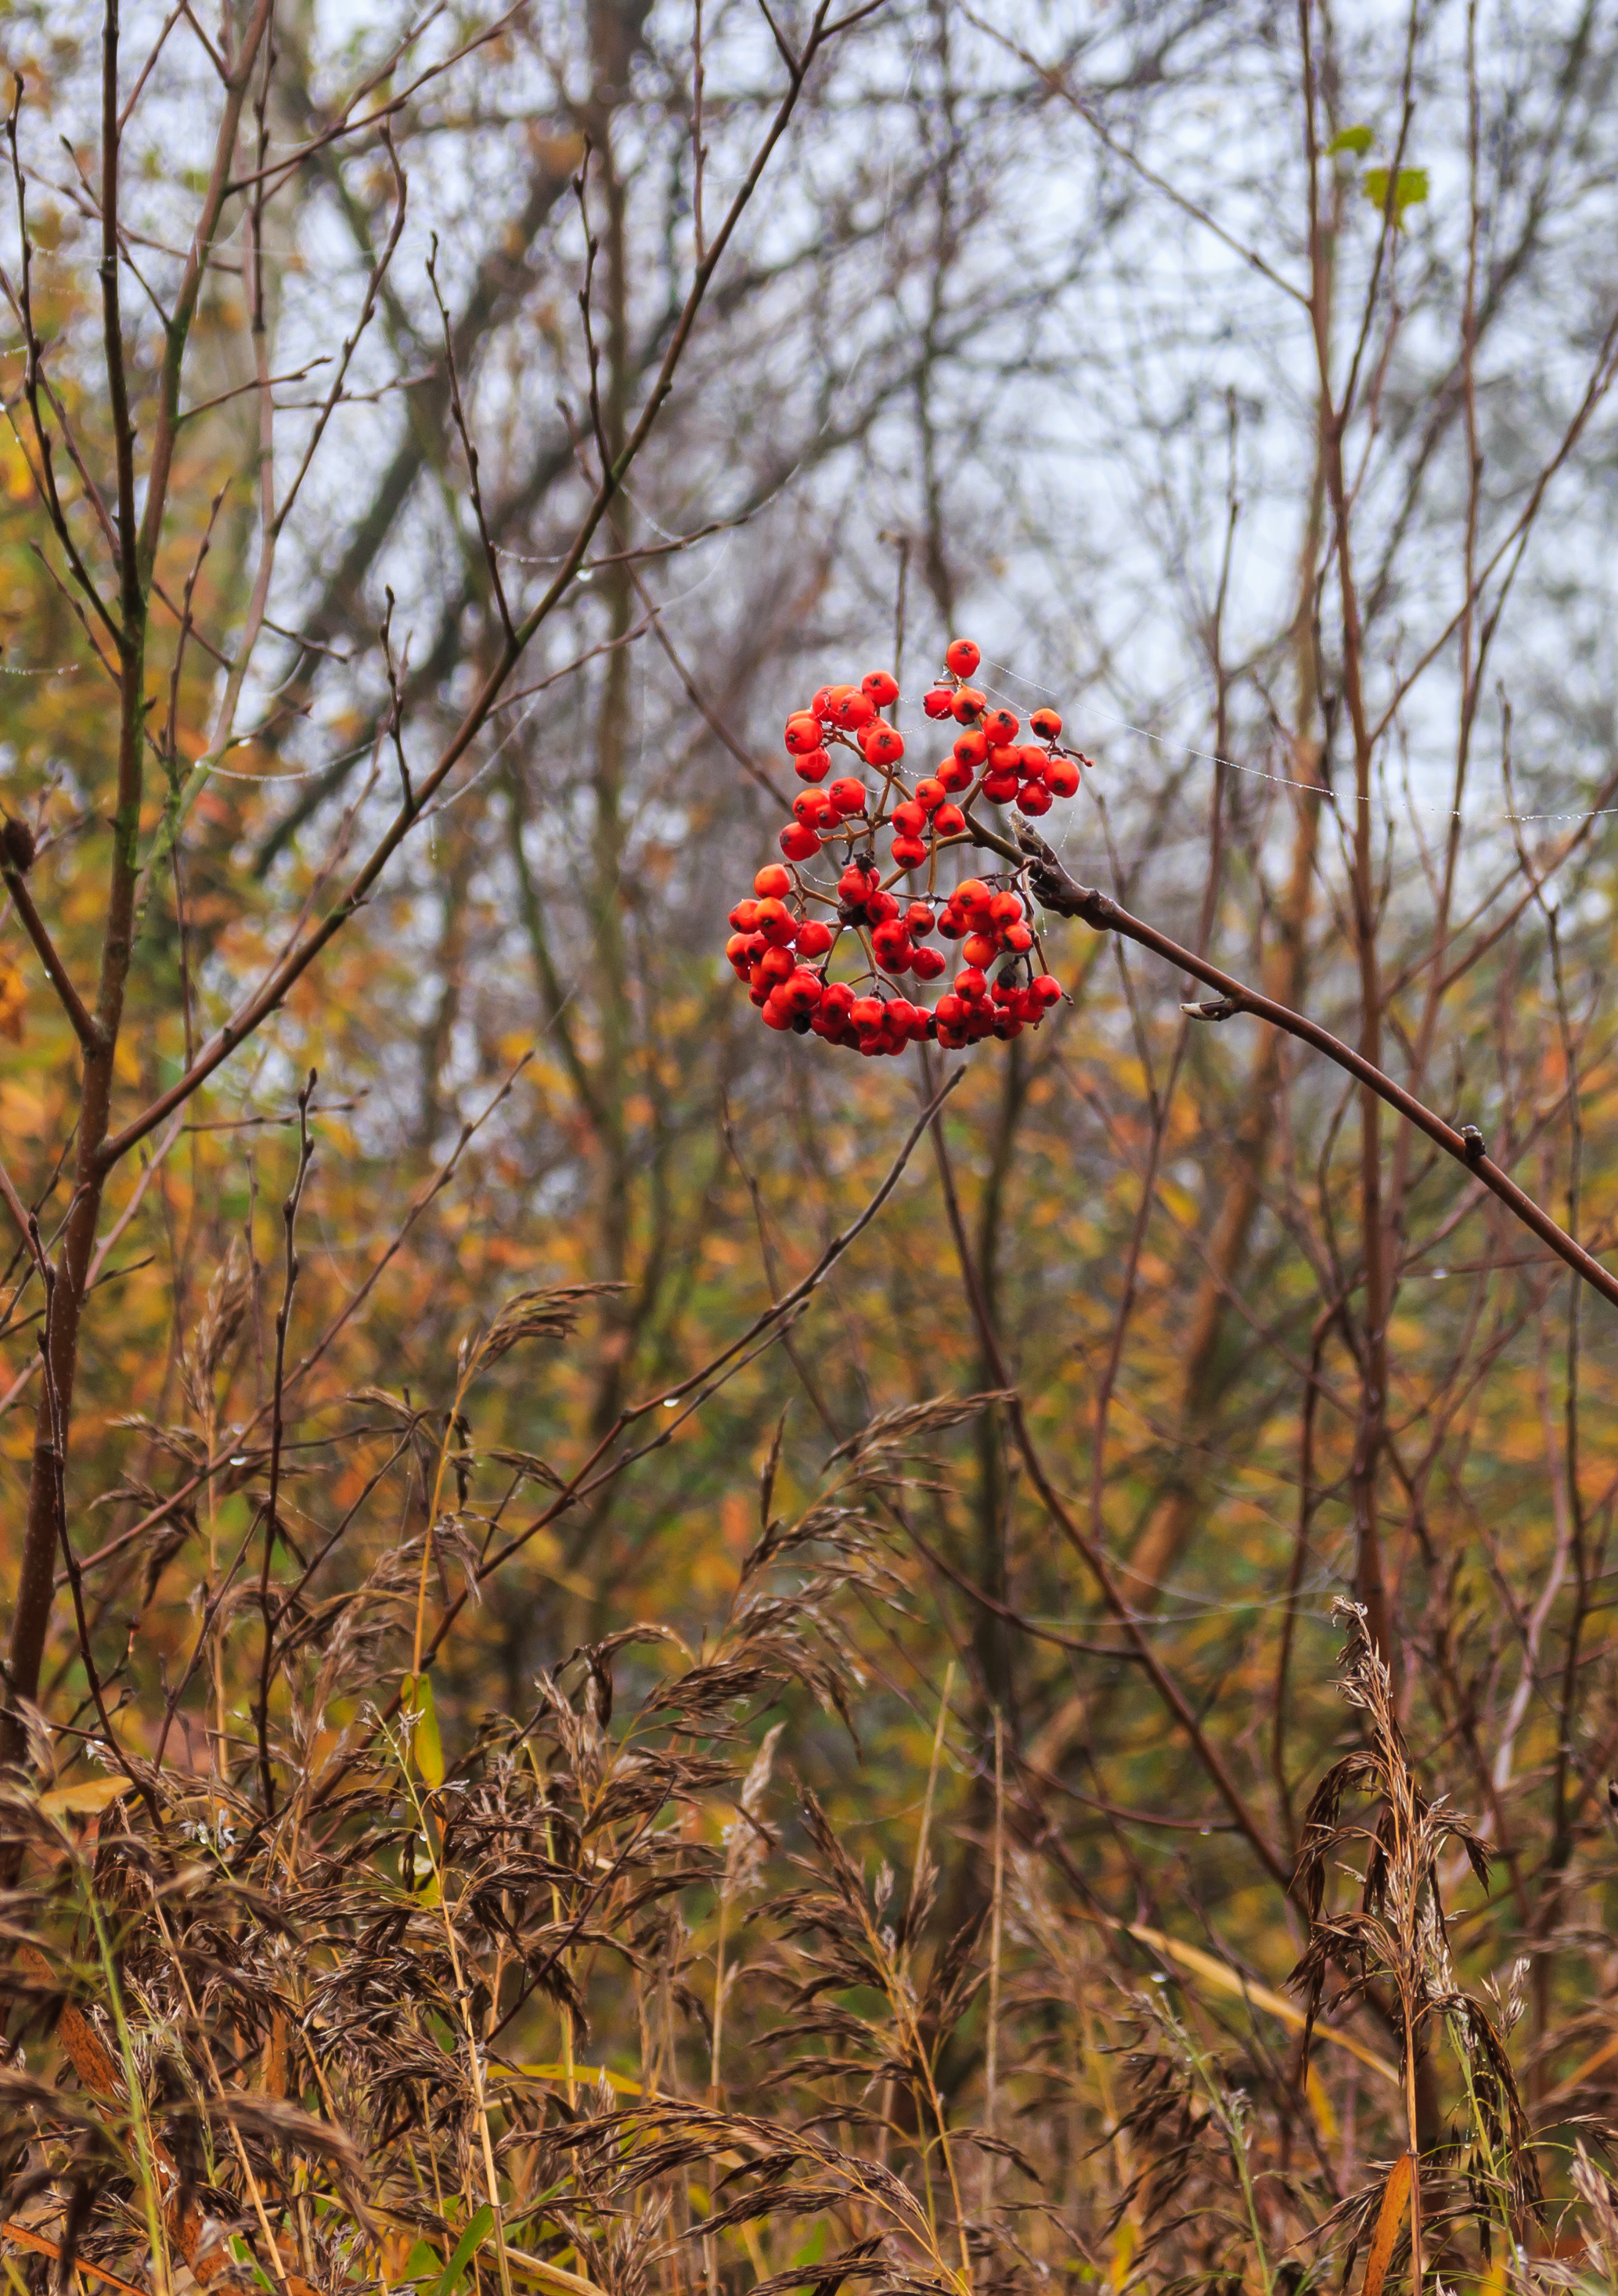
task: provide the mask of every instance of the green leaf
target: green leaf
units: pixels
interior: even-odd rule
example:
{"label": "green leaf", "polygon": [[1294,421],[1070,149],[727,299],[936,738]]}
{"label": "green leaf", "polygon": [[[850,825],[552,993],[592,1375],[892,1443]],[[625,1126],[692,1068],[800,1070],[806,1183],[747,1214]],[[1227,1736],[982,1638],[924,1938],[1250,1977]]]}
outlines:
{"label": "green leaf", "polygon": [[[1393,193],[1392,209],[1394,224],[1402,228],[1405,209],[1426,201],[1429,189],[1428,173],[1425,168],[1410,168],[1399,170]],[[1363,181],[1363,190],[1367,200],[1380,212],[1385,212],[1388,202],[1390,172],[1385,167],[1367,169]]]}
{"label": "green leaf", "polygon": [[441,2276],[442,2261],[438,2252],[424,2242],[418,2241],[411,2250],[401,2277],[403,2282],[420,2283]]}
{"label": "green leaf", "polygon": [[433,2292],[433,2296],[452,2296],[472,2258],[481,2246],[493,2227],[494,2213],[491,2206],[485,2204],[476,2213],[467,2226]]}
{"label": "green leaf", "polygon": [[405,1714],[414,1722],[413,1750],[418,1770],[429,1788],[437,1789],[444,1781],[445,1767],[432,1687],[429,1676],[406,1675],[401,1687]]}
{"label": "green leaf", "polygon": [[1374,132],[1368,126],[1351,126],[1340,131],[1326,147],[1328,156],[1346,152],[1363,159],[1374,141]]}

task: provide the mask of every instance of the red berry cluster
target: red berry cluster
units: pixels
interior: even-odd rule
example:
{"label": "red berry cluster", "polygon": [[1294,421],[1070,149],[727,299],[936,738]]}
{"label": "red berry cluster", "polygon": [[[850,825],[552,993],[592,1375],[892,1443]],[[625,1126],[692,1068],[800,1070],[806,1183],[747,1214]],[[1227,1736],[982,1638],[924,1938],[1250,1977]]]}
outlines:
{"label": "red berry cluster", "polygon": [[[934,889],[940,851],[974,839],[973,800],[1015,804],[1031,816],[1078,791],[1081,757],[1058,746],[1063,720],[1048,708],[1033,711],[1023,743],[1018,718],[968,683],[981,657],[971,640],[955,640],[946,652],[946,674],[923,698],[928,719],[949,718],[961,729],[948,758],[909,788],[900,769],[905,740],[881,713],[899,700],[896,680],[878,670],[854,685],[827,686],[786,720],[785,745],[806,786],[779,840],[788,865],[772,863],[756,874],[754,896],[732,908],[727,955],[770,1028],[814,1034],[875,1057],[928,1038],[957,1049],[991,1034],[1005,1040],[1038,1023],[1064,993],[1044,964],[1020,884],[1023,872],[965,880],[947,895]],[[933,932],[961,944],[962,971],[931,1010],[894,991],[903,975],[931,982],[948,969],[944,950],[927,945]],[[853,750],[883,781],[875,794],[855,772],[827,781],[836,748]],[[800,865],[840,847],[842,867],[834,887],[809,880]],[[904,875],[926,865],[927,890],[903,903],[892,889]],[[840,947],[858,952],[860,963],[851,980],[830,980],[830,963]],[[871,849],[876,832],[891,830],[893,869],[885,882]],[[985,970],[998,958],[1006,960],[991,984]]]}

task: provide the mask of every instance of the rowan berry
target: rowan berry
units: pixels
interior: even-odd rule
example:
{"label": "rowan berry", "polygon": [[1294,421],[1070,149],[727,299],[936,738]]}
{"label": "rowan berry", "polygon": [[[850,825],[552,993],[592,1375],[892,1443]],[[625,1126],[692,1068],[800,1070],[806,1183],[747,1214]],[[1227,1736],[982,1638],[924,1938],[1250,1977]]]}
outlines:
{"label": "rowan berry", "polygon": [[1069,799],[1077,792],[1080,779],[1079,768],[1070,758],[1054,756],[1047,763],[1044,776],[1046,784],[1055,798]]}
{"label": "rowan berry", "polygon": [[839,878],[837,890],[841,900],[846,903],[862,903],[875,888],[876,873],[862,862],[850,862]]}
{"label": "rowan berry", "polygon": [[991,962],[996,952],[996,941],[988,935],[980,931],[974,931],[967,936],[962,944],[961,953],[968,965],[981,968]]}
{"label": "rowan berry", "polygon": [[849,1016],[854,1026],[864,1034],[875,1030],[883,1025],[883,1007],[882,1002],[874,996],[867,995],[854,999]]}
{"label": "rowan berry", "polygon": [[940,977],[946,969],[948,960],[942,951],[936,947],[924,947],[914,948],[910,960],[910,968],[919,980],[929,980]]}
{"label": "rowan berry", "polygon": [[806,967],[798,967],[781,991],[783,1001],[797,1013],[809,1013],[819,1004],[823,992],[822,985],[817,975]]}
{"label": "rowan berry", "polygon": [[969,930],[966,921],[958,910],[948,906],[940,914],[937,928],[941,937],[950,940],[960,940]]}
{"label": "rowan berry", "polygon": [[1021,775],[1025,770],[1023,764],[1023,750],[1015,745],[999,744],[990,749],[988,757],[988,770],[992,776],[1002,777],[1007,775]]}
{"label": "rowan berry", "polygon": [[967,1016],[968,1005],[957,992],[950,991],[941,996],[934,1010],[940,1027],[956,1027],[964,1023]]}
{"label": "rowan berry", "polygon": [[1023,785],[1016,797],[1016,803],[1020,810],[1031,816],[1040,816],[1048,810],[1053,801],[1051,792],[1043,782],[1030,781]]}
{"label": "rowan berry", "polygon": [[1031,732],[1040,739],[1055,741],[1061,734],[1063,720],[1056,711],[1047,707],[1040,707],[1031,713],[1029,723]]}
{"label": "rowan berry", "polygon": [[932,906],[925,900],[918,899],[912,902],[904,913],[904,922],[912,937],[918,939],[930,936],[935,928]]}
{"label": "rowan berry", "polygon": [[875,708],[869,699],[857,689],[850,688],[833,701],[832,712],[834,722],[845,731],[855,733],[872,723],[876,715]]}
{"label": "rowan berry", "polygon": [[829,753],[823,746],[794,758],[794,771],[799,778],[808,783],[817,783],[823,781],[831,763]]}
{"label": "rowan berry", "polygon": [[914,802],[924,814],[931,815],[944,800],[947,793],[944,784],[937,778],[926,778],[917,783],[914,795]]}
{"label": "rowan berry", "polygon": [[957,676],[968,678],[978,667],[981,658],[980,649],[969,639],[956,639],[947,647],[944,659],[948,668]]}
{"label": "rowan berry", "polygon": [[735,932],[727,940],[725,955],[739,975],[747,977],[752,960],[751,947],[751,936]]}
{"label": "rowan berry", "polygon": [[1047,776],[1050,760],[1046,751],[1033,744],[1022,744],[1017,750],[1018,769],[1024,779],[1041,779]]}
{"label": "rowan berry", "polygon": [[953,689],[948,686],[939,685],[929,690],[923,697],[924,714],[930,719],[940,719],[950,716],[954,697]]}
{"label": "rowan berry", "polygon": [[[1000,939],[1003,947],[1014,954],[1024,954],[1033,944],[1033,934],[1029,925],[1023,922],[1011,925],[1003,930]],[[802,947],[802,931],[801,928],[798,947]]]}
{"label": "rowan berry", "polygon": [[887,922],[899,914],[899,903],[892,893],[884,890],[875,890],[868,894],[866,902],[866,913],[868,920],[874,925]]}
{"label": "rowan berry", "polygon": [[917,800],[908,800],[893,808],[890,816],[891,824],[895,830],[910,838],[919,836],[925,827],[927,817],[926,811]]}
{"label": "rowan berry", "polygon": [[823,721],[829,714],[829,699],[833,690],[829,685],[823,685],[814,695],[809,706],[809,714]]}
{"label": "rowan berry", "polygon": [[992,1032],[998,1041],[1010,1041],[1022,1033],[1023,1024],[1012,1013],[1003,1011],[994,1020]]}
{"label": "rowan berry", "polygon": [[958,723],[965,724],[981,714],[986,705],[986,697],[980,690],[964,685],[956,692],[951,703],[951,714]]}
{"label": "rowan berry", "polygon": [[778,901],[790,891],[793,881],[789,872],[779,864],[769,864],[761,868],[755,875],[754,892],[762,898],[772,898]]}
{"label": "rowan berry", "polygon": [[1016,895],[1006,890],[1002,890],[993,895],[990,906],[990,917],[994,925],[999,928],[1016,923],[1023,916],[1023,904]]}
{"label": "rowan berry", "polygon": [[1020,721],[1014,713],[1002,706],[990,710],[984,718],[983,729],[992,745],[1014,742],[1020,729]]}
{"label": "rowan berry", "polygon": [[981,785],[982,793],[991,803],[1003,804],[1009,801],[1016,796],[1018,789],[1018,779],[1015,772],[1005,774],[992,774],[985,776]]}
{"label": "rowan berry", "polygon": [[729,913],[729,922],[734,931],[743,934],[750,934],[757,929],[759,910],[757,899],[744,898],[735,905]]}
{"label": "rowan berry", "polygon": [[965,832],[965,818],[961,810],[951,803],[939,808],[932,818],[934,832],[940,838],[956,836]]}
{"label": "rowan berry", "polygon": [[985,996],[987,986],[984,973],[977,967],[969,964],[957,975],[954,986],[955,993],[970,1004],[977,1003]]}
{"label": "rowan berry", "polygon": [[887,671],[872,671],[861,680],[860,690],[878,709],[891,705],[899,697],[899,689],[895,678]]}
{"label": "rowan berry", "polygon": [[803,823],[794,822],[782,830],[777,841],[789,860],[799,861],[810,859],[819,851],[819,839],[817,832]]}
{"label": "rowan berry", "polygon": [[952,904],[966,915],[973,915],[980,910],[987,912],[992,899],[990,890],[982,881],[974,877],[968,877],[959,883],[951,897]]}
{"label": "rowan berry", "polygon": [[953,753],[957,760],[972,768],[981,766],[987,758],[989,747],[988,737],[981,730],[974,728],[963,733],[955,742]]}
{"label": "rowan berry", "polygon": [[757,931],[768,947],[786,947],[794,939],[797,929],[796,920],[780,899],[771,896],[758,904]]}
{"label": "rowan berry", "polygon": [[819,719],[810,711],[799,711],[793,714],[786,721],[784,734],[785,746],[790,753],[807,754],[820,746],[822,738]]}
{"label": "rowan berry", "polygon": [[890,970],[902,971],[908,965],[911,950],[910,936],[903,919],[896,917],[876,926],[873,931],[871,942],[873,952],[879,963]]}
{"label": "rowan berry", "polygon": [[792,1029],[793,1017],[792,1013],[782,1000],[772,995],[765,1000],[762,1008],[762,1017],[766,1024],[775,1029],[784,1031]]}
{"label": "rowan berry", "polygon": [[1064,994],[1060,982],[1052,975],[1046,973],[1035,978],[1030,985],[1031,993],[1037,996],[1045,1006],[1051,1006],[1061,1001]]}
{"label": "rowan berry", "polygon": [[847,1021],[854,1000],[853,990],[844,982],[833,982],[826,987],[823,994],[820,1011],[828,1019],[841,1022]]}
{"label": "rowan berry", "polygon": [[793,815],[800,824],[817,828],[824,812],[834,812],[824,792],[817,790],[807,790],[793,800]]}
{"label": "rowan berry", "polygon": [[863,783],[850,777],[843,777],[831,783],[827,794],[839,815],[848,816],[862,814],[866,811],[867,793]]}
{"label": "rowan berry", "polygon": [[812,958],[824,955],[831,948],[834,936],[830,927],[819,918],[809,918],[799,925],[796,936],[796,947],[801,957]]}
{"label": "rowan berry", "polygon": [[974,770],[972,765],[953,755],[937,768],[934,777],[942,789],[953,794],[958,794],[970,787],[974,777]]}
{"label": "rowan berry", "polygon": [[899,764],[906,750],[902,736],[896,728],[879,719],[865,727],[858,735],[858,745],[868,763],[881,769]]}
{"label": "rowan berry", "polygon": [[795,970],[795,961],[787,947],[776,945],[768,947],[758,961],[759,978],[768,983],[784,982],[792,977]]}
{"label": "rowan berry", "polygon": [[921,838],[900,834],[893,839],[891,849],[893,861],[900,867],[908,870],[921,865],[927,858],[927,846]]}

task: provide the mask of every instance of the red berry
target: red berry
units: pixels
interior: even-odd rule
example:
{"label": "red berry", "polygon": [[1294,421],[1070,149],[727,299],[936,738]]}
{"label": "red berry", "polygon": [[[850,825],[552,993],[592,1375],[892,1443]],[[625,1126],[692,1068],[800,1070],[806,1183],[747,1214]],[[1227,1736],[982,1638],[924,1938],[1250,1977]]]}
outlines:
{"label": "red berry", "polygon": [[1070,758],[1053,756],[1047,763],[1044,776],[1045,783],[1054,797],[1065,799],[1076,794],[1080,778],[1079,768]]}
{"label": "red berry", "polygon": [[[1015,745],[999,744],[990,749],[988,758],[988,770],[990,775],[998,777],[1007,775],[1022,775],[1026,770],[1023,764],[1023,751]],[[1038,753],[1040,757],[1042,767],[1044,753]]]}
{"label": "red berry", "polygon": [[762,1005],[762,1017],[766,1024],[775,1029],[784,1031],[792,1029],[793,1015],[784,1002],[772,996]]}
{"label": "red berry", "polygon": [[813,827],[817,824],[823,809],[827,803],[823,792],[817,790],[806,790],[793,800],[793,813],[798,822]]}
{"label": "red berry", "polygon": [[868,892],[865,906],[867,918],[873,925],[883,922],[899,915],[899,904],[891,893],[883,889]]}
{"label": "red berry", "polygon": [[912,902],[905,912],[905,923],[912,937],[919,939],[930,936],[935,927],[932,906],[925,900],[918,899]]}
{"label": "red berry", "polygon": [[872,948],[878,961],[889,970],[902,971],[908,966],[911,952],[910,936],[902,918],[894,918],[876,926],[872,934]]}
{"label": "red berry", "polygon": [[987,984],[983,972],[975,967],[969,966],[957,974],[954,986],[956,995],[970,1004],[975,1004],[986,996]]}
{"label": "red berry", "polygon": [[1015,753],[1018,762],[1018,769],[1024,779],[1042,779],[1046,777],[1051,761],[1046,751],[1033,744],[1023,744],[1018,747]]}
{"label": "red berry", "polygon": [[940,1027],[955,1028],[964,1023],[967,1016],[968,1004],[957,993],[947,992],[940,999],[934,1010]]}
{"label": "red berry", "polygon": [[1043,782],[1030,781],[1017,792],[1016,802],[1020,810],[1031,816],[1039,816],[1049,809],[1053,800],[1050,791]]}
{"label": "red berry", "polygon": [[961,952],[968,965],[981,969],[991,962],[996,953],[995,941],[986,934],[974,931],[964,940]]}
{"label": "red berry", "polygon": [[1042,707],[1031,712],[1029,723],[1031,732],[1042,740],[1055,740],[1061,734],[1063,720],[1057,712],[1047,707]]}
{"label": "red berry", "polygon": [[784,734],[785,746],[790,753],[807,754],[820,746],[822,738],[819,719],[810,711],[800,711],[793,714],[786,721]]}
{"label": "red berry", "polygon": [[822,686],[815,694],[809,706],[809,712],[817,719],[825,719],[828,714],[829,698],[833,690],[830,686]]}
{"label": "red berry", "polygon": [[790,891],[793,881],[787,870],[779,864],[770,864],[764,866],[757,873],[754,882],[754,893],[764,898],[771,898],[778,901]]}
{"label": "red berry", "polygon": [[834,723],[846,731],[857,733],[873,721],[876,714],[875,705],[856,688],[838,689],[833,700],[832,713]]}
{"label": "red berry", "polygon": [[883,1026],[883,1008],[882,1002],[874,996],[866,995],[855,999],[850,1009],[850,1017],[854,1026],[864,1034],[874,1031]]}
{"label": "red berry", "polygon": [[792,860],[801,861],[814,857],[819,850],[819,839],[817,832],[803,823],[794,822],[781,831],[778,840],[782,851]]}
{"label": "red berry", "polygon": [[843,777],[831,783],[828,793],[831,801],[839,815],[847,816],[865,813],[866,803],[866,791],[863,783],[850,777]]}
{"label": "red berry", "polygon": [[1016,895],[1007,890],[1002,890],[993,895],[990,906],[990,917],[997,928],[1016,923],[1023,914],[1022,902]]}
{"label": "red berry", "polygon": [[794,760],[794,770],[799,778],[809,783],[817,783],[823,780],[830,766],[829,753],[823,746],[797,756]]}
{"label": "red berry", "polygon": [[935,777],[938,783],[946,791],[953,794],[962,792],[970,787],[974,776],[972,765],[957,757],[951,757],[937,768]]}
{"label": "red berry", "polygon": [[1017,795],[1018,780],[1015,772],[986,775],[981,785],[982,794],[993,803],[1001,804],[1008,802]]}
{"label": "red berry", "polygon": [[823,920],[810,917],[799,925],[796,937],[796,946],[801,957],[812,958],[824,955],[832,946],[834,936],[832,930]]}
{"label": "red berry", "polygon": [[782,999],[796,1012],[806,1014],[815,1009],[822,999],[823,986],[817,975],[805,966],[796,969],[783,989]]}
{"label": "red berry", "polygon": [[953,696],[950,712],[957,721],[964,725],[981,715],[986,705],[986,697],[980,690],[964,685]]}
{"label": "red berry", "polygon": [[982,764],[987,757],[989,745],[986,734],[980,729],[971,729],[958,736],[954,745],[954,756],[957,761],[973,768]]}
{"label": "red berry", "polygon": [[964,832],[965,826],[965,815],[954,804],[946,804],[939,808],[933,816],[933,829],[940,839],[956,836]]}
{"label": "red berry", "polygon": [[1031,984],[1031,990],[1047,1008],[1061,1001],[1064,992],[1058,980],[1052,975],[1046,973],[1035,978]]}
{"label": "red berry", "polygon": [[918,783],[914,794],[914,804],[925,814],[932,814],[944,800],[947,793],[944,784],[937,778],[927,778]]}
{"label": "red berry", "polygon": [[891,675],[885,671],[875,671],[866,675],[861,681],[861,691],[877,709],[887,707],[898,699],[899,691],[897,682]]}
{"label": "red berry", "polygon": [[953,690],[947,686],[937,686],[929,690],[923,697],[924,712],[929,719],[941,719],[950,715],[953,701]]}
{"label": "red berry", "polygon": [[983,728],[992,745],[1008,743],[1014,741],[1020,729],[1020,721],[1014,713],[1002,706],[990,710],[985,718]]}
{"label": "red berry", "polygon": [[840,876],[837,890],[841,900],[850,903],[863,902],[873,889],[875,882],[875,873],[864,862],[850,862]]}
{"label": "red berry", "polygon": [[784,982],[791,978],[795,969],[795,961],[786,947],[774,946],[767,949],[758,964],[759,979],[768,983]]}
{"label": "red berry", "polygon": [[858,734],[858,746],[869,763],[876,767],[887,767],[897,764],[904,756],[905,747],[902,736],[897,729],[881,720],[875,720]]}
{"label": "red berry", "polygon": [[951,905],[968,916],[978,911],[987,912],[993,897],[989,887],[981,881],[973,876],[961,881],[951,897]]}
{"label": "red berry", "polygon": [[[1002,947],[1014,954],[1024,954],[1032,946],[1033,937],[1031,930],[1026,923],[1014,923],[1004,930],[1001,935]],[[798,944],[801,949],[802,935],[801,928]]]}
{"label": "red berry", "polygon": [[916,800],[908,800],[899,804],[891,810],[890,820],[895,831],[913,838],[919,835],[926,826],[926,809]]}
{"label": "red berry", "polygon": [[830,1019],[846,1020],[854,1001],[854,992],[847,983],[834,982],[828,985],[824,991],[820,1010]]}
{"label": "red berry", "polygon": [[894,838],[891,848],[892,857],[897,865],[908,870],[920,865],[926,861],[928,849],[924,841],[920,838],[900,835]]}
{"label": "red berry", "polygon": [[759,902],[751,898],[745,898],[737,903],[729,914],[729,922],[733,929],[739,933],[751,934],[758,928]]}
{"label": "red berry", "polygon": [[962,638],[952,641],[946,650],[945,661],[951,673],[959,677],[969,677],[977,668],[981,659],[979,648],[970,640]]}
{"label": "red berry", "polygon": [[796,920],[779,899],[770,897],[759,903],[757,929],[768,947],[786,947],[793,941],[797,928]]}
{"label": "red berry", "polygon": [[995,1020],[992,1032],[999,1041],[1009,1041],[1022,1033],[1023,1023],[1012,1013],[1003,1012]]}
{"label": "red berry", "polygon": [[948,905],[938,918],[938,930],[942,937],[950,940],[960,940],[969,929],[965,919],[958,908]]}
{"label": "red berry", "polygon": [[735,932],[727,940],[725,955],[741,977],[746,977],[752,968],[751,936]]}
{"label": "red berry", "polygon": [[912,970],[918,979],[927,980],[938,978],[946,969],[947,960],[943,951],[933,947],[924,947],[914,949],[910,962]]}

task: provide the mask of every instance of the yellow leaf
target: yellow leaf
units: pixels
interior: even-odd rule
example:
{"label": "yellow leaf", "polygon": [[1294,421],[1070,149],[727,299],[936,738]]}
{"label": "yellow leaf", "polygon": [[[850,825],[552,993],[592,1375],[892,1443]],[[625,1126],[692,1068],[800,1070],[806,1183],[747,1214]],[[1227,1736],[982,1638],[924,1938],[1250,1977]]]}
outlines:
{"label": "yellow leaf", "polygon": [[1390,2171],[1367,2258],[1362,2296],[1381,2296],[1410,2188],[1412,2163],[1408,2152],[1398,2159]]}
{"label": "yellow leaf", "polygon": [[122,1775],[86,1780],[52,1790],[40,1797],[39,1807],[47,1816],[94,1815],[105,1810],[113,1801],[132,1789],[133,1781]]}
{"label": "yellow leaf", "polygon": [[405,1716],[414,1726],[412,1746],[419,1773],[429,1787],[435,1789],[442,1784],[446,1772],[431,1678],[426,1676],[407,1675],[404,1677],[402,1691]]}

